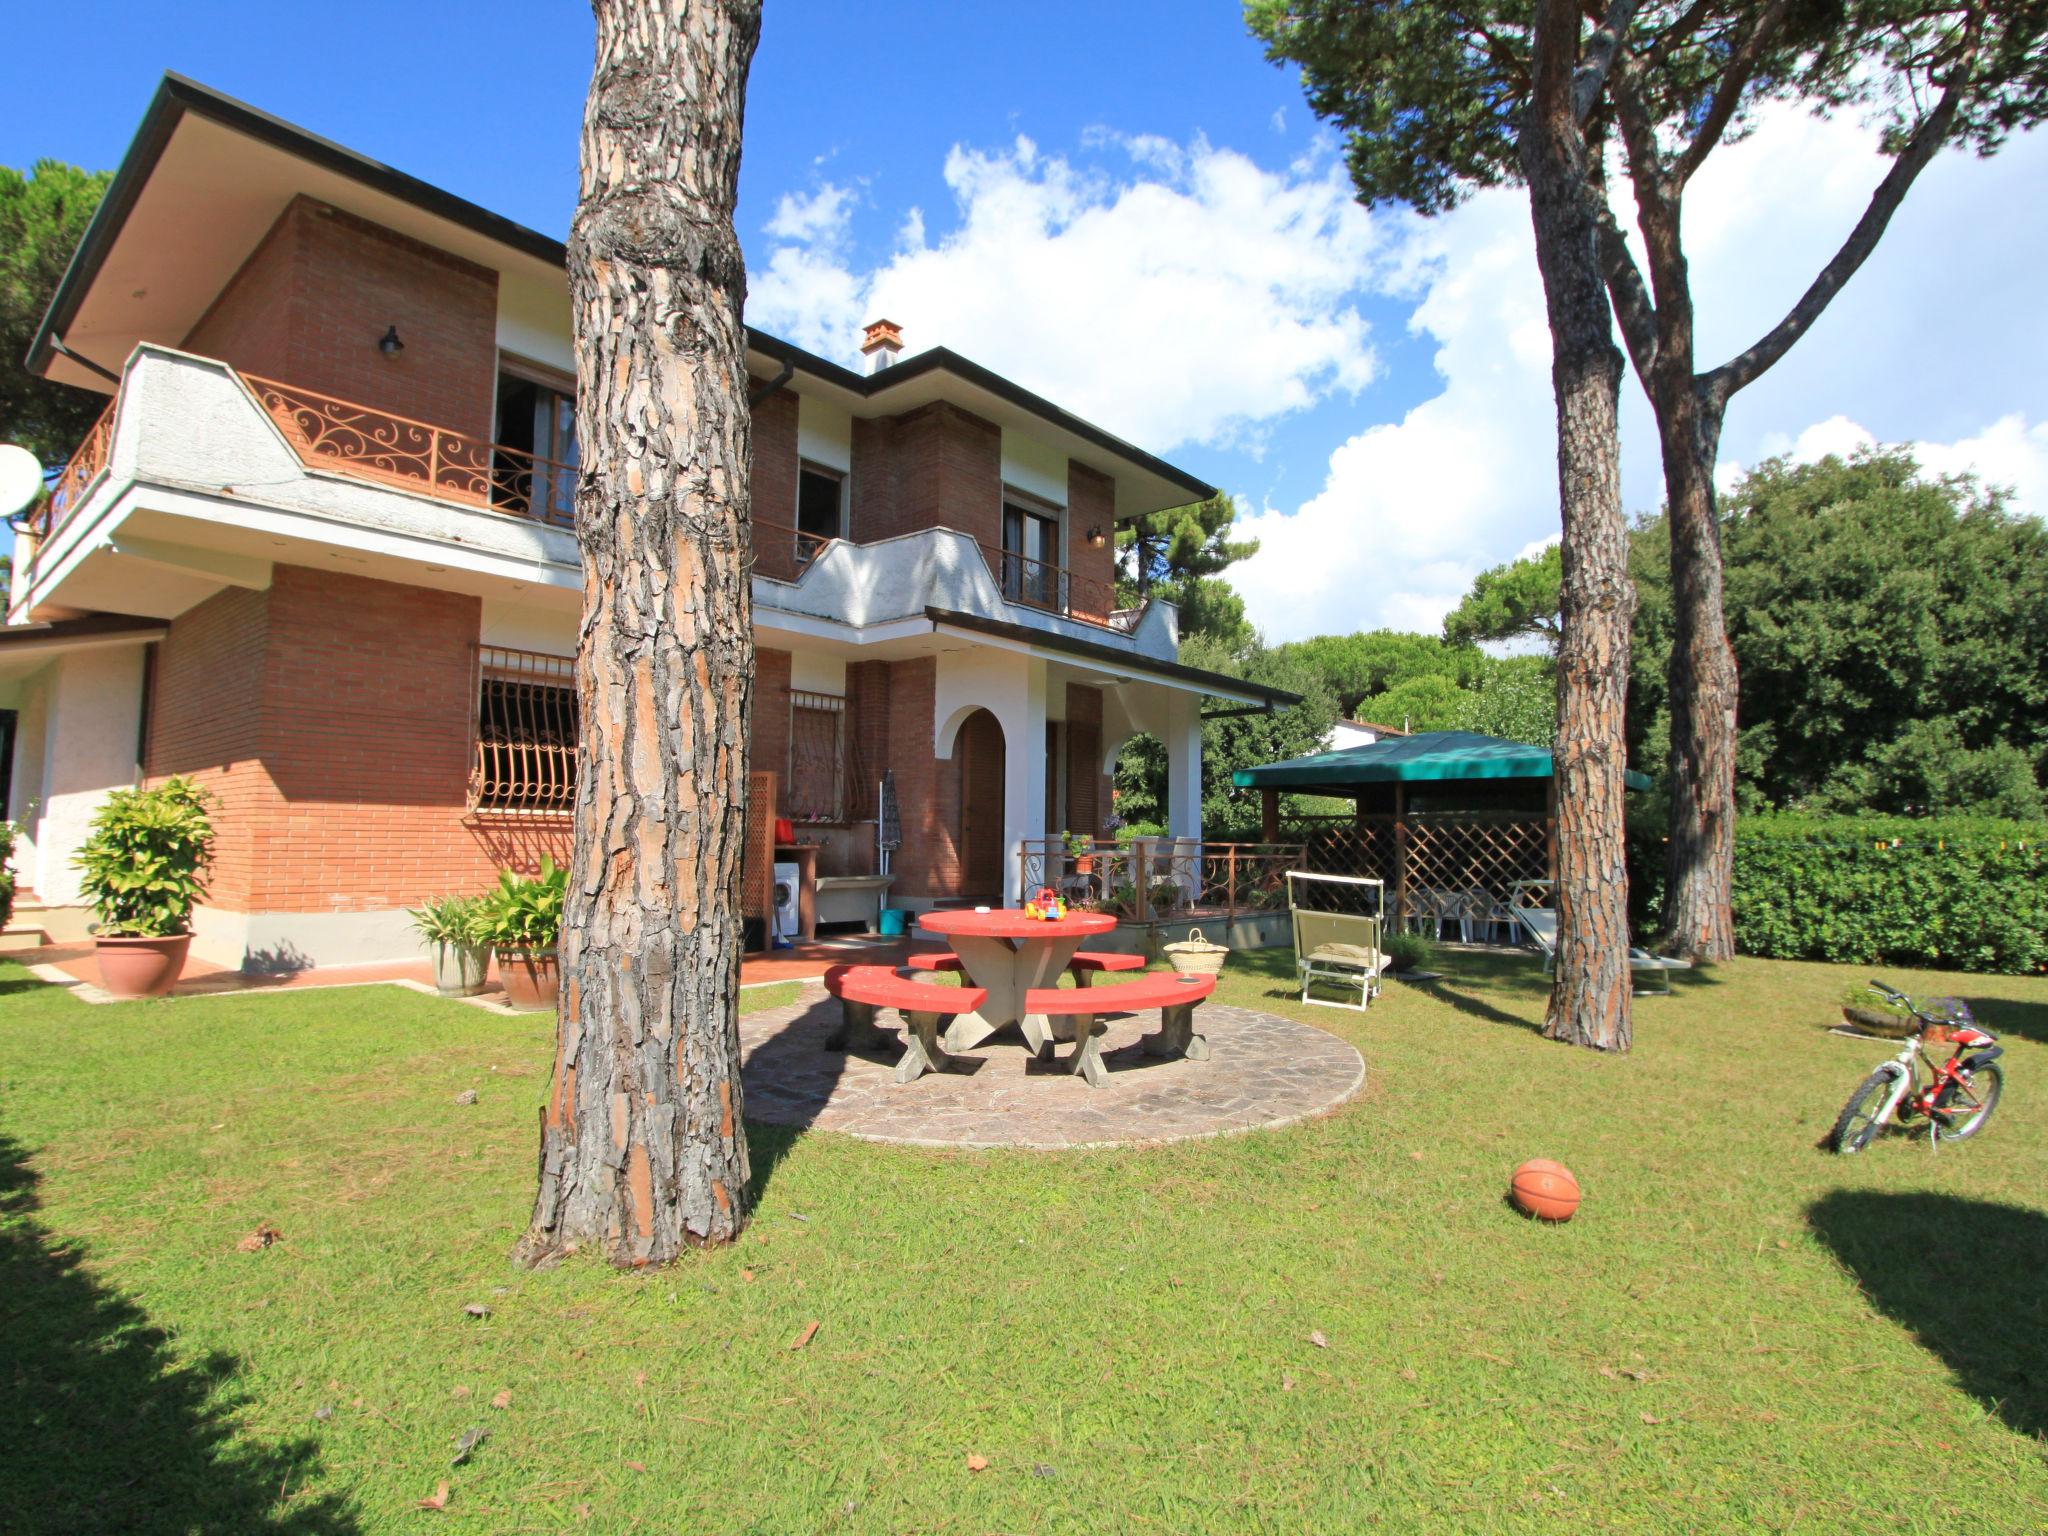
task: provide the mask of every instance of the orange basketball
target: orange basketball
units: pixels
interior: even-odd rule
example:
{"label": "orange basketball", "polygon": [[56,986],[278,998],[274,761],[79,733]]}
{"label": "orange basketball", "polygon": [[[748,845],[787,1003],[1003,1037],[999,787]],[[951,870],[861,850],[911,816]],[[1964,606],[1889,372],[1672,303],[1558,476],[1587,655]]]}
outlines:
{"label": "orange basketball", "polygon": [[1553,1160],[1538,1158],[1526,1161],[1516,1169],[1511,1181],[1510,1194],[1514,1205],[1527,1214],[1546,1221],[1563,1222],[1570,1220],[1580,1204],[1581,1190],[1570,1170]]}

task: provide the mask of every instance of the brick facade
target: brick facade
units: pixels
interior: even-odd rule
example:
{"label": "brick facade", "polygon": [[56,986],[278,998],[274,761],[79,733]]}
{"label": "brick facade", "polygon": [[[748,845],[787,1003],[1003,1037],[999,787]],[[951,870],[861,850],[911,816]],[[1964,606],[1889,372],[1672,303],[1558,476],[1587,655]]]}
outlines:
{"label": "brick facade", "polygon": [[791,657],[788,652],[763,648],[757,650],[750,742],[752,771],[772,773],[777,777],[778,815],[786,814],[782,807],[787,804],[789,759]]}
{"label": "brick facade", "polygon": [[[497,273],[302,195],[293,200],[181,345],[187,350],[226,361],[238,369],[490,440],[497,379]],[[395,324],[405,349],[387,358],[376,343]]]}
{"label": "brick facade", "polygon": [[[1071,598],[1075,610],[1103,619],[1114,603],[1115,549],[1114,534],[1115,484],[1109,477],[1070,459],[1068,477],[1068,568],[1078,578]],[[1105,536],[1102,548],[1091,547],[1086,538],[1090,528],[1100,528]]]}
{"label": "brick facade", "polygon": [[321,570],[279,565],[268,592],[228,590],[174,620],[158,654],[145,764],[150,779],[189,773],[221,796],[215,873],[208,904],[235,912],[361,912],[387,910],[448,892],[481,889],[504,867],[531,869],[542,854],[567,855],[567,823],[478,822],[465,812],[475,705],[474,651],[481,607],[477,598]]}
{"label": "brick facade", "polygon": [[853,434],[851,536],[857,542],[870,542],[938,526],[953,527],[995,548],[1001,544],[1001,431],[995,425],[946,402],[936,402],[897,416],[855,421]]}

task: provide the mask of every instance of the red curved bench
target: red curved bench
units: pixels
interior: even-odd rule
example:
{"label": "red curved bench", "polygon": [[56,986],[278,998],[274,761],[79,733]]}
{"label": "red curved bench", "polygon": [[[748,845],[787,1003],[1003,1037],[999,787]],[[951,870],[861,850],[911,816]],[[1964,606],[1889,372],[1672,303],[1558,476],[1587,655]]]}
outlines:
{"label": "red curved bench", "polygon": [[1067,970],[1073,977],[1077,987],[1091,987],[1095,974],[1144,970],[1147,962],[1143,955],[1117,952],[1100,952],[1078,951],[1069,960]]}
{"label": "red curved bench", "polygon": [[1160,1008],[1163,1028],[1142,1042],[1147,1055],[1178,1055],[1190,1060],[1207,1060],[1211,1052],[1205,1038],[1194,1032],[1194,1006],[1215,991],[1215,976],[1186,976],[1164,973],[1108,988],[1038,988],[1027,991],[1025,1005],[1028,1013],[1073,1018],[1075,1047],[1067,1066],[1095,1088],[1105,1085],[1108,1076],[1100,1055],[1101,1015]]}
{"label": "red curved bench", "polygon": [[866,1044],[874,1041],[874,1013],[877,1008],[896,1008],[907,1024],[905,1051],[894,1072],[897,1083],[909,1083],[927,1071],[942,1070],[950,1059],[938,1042],[940,1020],[978,1009],[986,998],[986,989],[971,986],[945,987],[914,981],[882,965],[831,967],[824,978],[826,989],[842,1003],[842,1024],[826,1041],[828,1048],[844,1050],[858,1033]]}
{"label": "red curved bench", "polygon": [[908,968],[919,971],[962,973],[965,967],[956,953],[948,951],[919,951],[907,956],[905,963]]}

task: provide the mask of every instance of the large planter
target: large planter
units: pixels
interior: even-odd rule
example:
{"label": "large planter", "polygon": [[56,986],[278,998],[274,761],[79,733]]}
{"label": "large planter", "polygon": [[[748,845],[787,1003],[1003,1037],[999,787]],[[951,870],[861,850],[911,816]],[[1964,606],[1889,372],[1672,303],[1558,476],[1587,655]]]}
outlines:
{"label": "large planter", "polygon": [[498,946],[495,951],[498,972],[507,1005],[518,1011],[553,1011],[557,1005],[559,979],[557,951],[552,948],[542,950],[511,946]]}
{"label": "large planter", "polygon": [[492,952],[486,945],[465,945],[443,940],[433,945],[433,976],[438,992],[451,996],[471,996],[481,992],[487,984]]}
{"label": "large planter", "polygon": [[94,942],[103,988],[118,999],[158,997],[168,994],[180,976],[186,960],[192,936],[188,933],[167,937],[98,936]]}

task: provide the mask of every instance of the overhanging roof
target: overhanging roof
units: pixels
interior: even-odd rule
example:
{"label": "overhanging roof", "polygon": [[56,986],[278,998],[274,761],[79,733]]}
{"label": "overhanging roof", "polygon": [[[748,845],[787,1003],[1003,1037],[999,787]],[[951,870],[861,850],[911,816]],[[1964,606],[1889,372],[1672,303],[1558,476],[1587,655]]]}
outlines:
{"label": "overhanging roof", "polygon": [[[1243,788],[1302,789],[1328,790],[1397,782],[1551,778],[1555,769],[1550,749],[1471,732],[1429,732],[1238,770],[1233,775],[1233,784]],[[1647,776],[1629,769],[1624,776],[1630,789],[1648,789],[1651,782]]]}
{"label": "overhanging roof", "polygon": [[[302,192],[496,271],[507,291],[519,288],[522,312],[559,312],[567,327],[566,248],[562,242],[176,73],[166,73],[30,345],[25,365],[34,373],[104,393],[110,382],[56,350],[55,342],[115,374],[139,341],[179,346],[292,197]],[[1071,455],[1117,481],[1117,514],[1125,517],[1209,497],[1216,488],[945,347],[931,348],[870,376],[861,374],[749,326],[749,357],[767,374],[786,365],[864,416],[910,408],[940,393],[996,420],[1006,416],[1046,424]]]}
{"label": "overhanging roof", "polygon": [[924,613],[934,626],[982,634],[1108,666],[1138,676],[1151,676],[1197,685],[1219,696],[1246,700],[1273,706],[1290,706],[1301,702],[1301,696],[1287,691],[1166,660],[1151,658],[1119,647],[1060,634],[1038,628],[937,607],[928,607]]}

